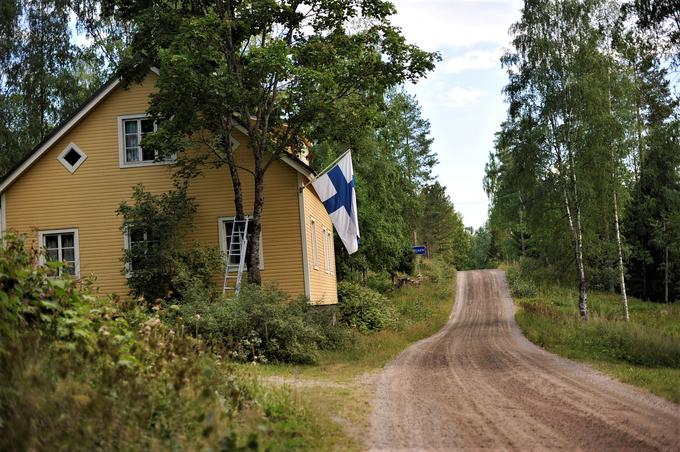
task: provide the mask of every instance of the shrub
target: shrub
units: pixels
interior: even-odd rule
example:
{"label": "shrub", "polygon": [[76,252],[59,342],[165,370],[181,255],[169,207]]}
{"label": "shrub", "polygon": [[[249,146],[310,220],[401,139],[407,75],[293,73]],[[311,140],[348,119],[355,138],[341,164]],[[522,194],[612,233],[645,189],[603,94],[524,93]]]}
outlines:
{"label": "shrub", "polygon": [[188,197],[187,185],[179,183],[175,189],[159,195],[154,195],[146,191],[141,184],[134,187],[132,197],[134,203],[122,202],[117,213],[123,216],[122,229],[130,239],[144,240],[131,243],[124,256],[124,272],[128,274],[128,283],[132,296],[142,297],[152,304],[159,298],[172,298],[180,301],[188,297],[213,299],[216,295],[211,278],[222,268],[222,257],[219,249],[203,247],[197,244],[189,247],[183,239],[192,225],[192,220],[198,206],[192,198]]}
{"label": "shrub", "polygon": [[178,314],[182,316],[190,331],[204,338],[217,346],[226,347],[232,358],[242,361],[272,361],[296,363],[313,363],[317,361],[319,348],[332,348],[331,337],[341,338],[342,334],[329,324],[326,324],[322,316],[314,316],[311,312],[317,308],[309,305],[305,299],[290,300],[286,294],[273,288],[263,288],[253,285],[244,285],[238,297],[232,300],[202,301],[198,300],[178,306]]}
{"label": "shrub", "polygon": [[149,316],[139,305],[127,311],[113,299],[99,300],[71,279],[55,279],[48,276],[49,268],[35,266],[37,251],[25,251],[23,239],[7,234],[5,248],[0,248],[0,450],[143,449],[215,449],[219,446],[232,450],[280,447],[285,449],[300,447],[300,435],[296,430],[304,427],[303,412],[293,408],[284,395],[266,394],[254,383],[239,376],[223,361],[215,358],[203,343],[183,333],[185,327],[180,323],[165,325],[157,315]]}
{"label": "shrub", "polygon": [[506,276],[512,295],[521,298],[530,298],[538,295],[538,290],[533,282],[525,277],[517,267],[511,267],[506,271]]}
{"label": "shrub", "polygon": [[388,304],[388,300],[384,296],[379,293],[355,283],[345,282],[338,283],[338,295],[339,301],[338,310],[342,321],[352,327],[364,332],[381,330],[395,324],[397,319],[397,314],[394,308]]}

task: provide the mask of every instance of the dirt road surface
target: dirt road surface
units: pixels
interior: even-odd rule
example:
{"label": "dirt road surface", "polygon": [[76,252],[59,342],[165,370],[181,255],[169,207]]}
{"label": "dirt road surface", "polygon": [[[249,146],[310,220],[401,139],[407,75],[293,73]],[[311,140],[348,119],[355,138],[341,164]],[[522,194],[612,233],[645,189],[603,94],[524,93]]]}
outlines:
{"label": "dirt road surface", "polygon": [[458,272],[456,304],[448,323],[440,332],[415,344],[393,360],[377,378],[368,448],[374,450],[493,449],[540,450],[551,449],[584,450],[680,450],[680,406],[604,376],[584,366],[551,354],[532,344],[523,337],[514,320],[512,304],[502,270]]}

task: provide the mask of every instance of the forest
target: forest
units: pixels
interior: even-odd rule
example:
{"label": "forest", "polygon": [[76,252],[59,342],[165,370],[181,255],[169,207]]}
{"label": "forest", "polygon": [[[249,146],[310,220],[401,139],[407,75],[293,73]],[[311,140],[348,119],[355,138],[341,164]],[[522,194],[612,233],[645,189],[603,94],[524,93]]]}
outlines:
{"label": "forest", "polygon": [[552,1],[526,2],[521,18],[511,30],[513,48],[501,57],[509,79],[504,91],[509,106],[506,120],[501,125],[486,168],[485,188],[491,200],[490,215],[485,232],[491,236],[486,251],[495,259],[518,260],[532,273],[579,287],[580,316],[588,318],[587,294],[592,289],[620,293],[626,310],[627,295],[665,303],[680,298],[680,111],[677,94],[680,41],[677,2],[635,2],[622,5],[615,1]]}

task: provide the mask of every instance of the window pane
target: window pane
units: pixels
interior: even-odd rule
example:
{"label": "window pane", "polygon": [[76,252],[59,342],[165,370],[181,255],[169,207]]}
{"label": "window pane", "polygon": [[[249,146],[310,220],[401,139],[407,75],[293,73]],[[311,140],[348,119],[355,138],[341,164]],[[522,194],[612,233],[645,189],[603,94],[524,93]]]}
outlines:
{"label": "window pane", "polygon": [[138,148],[132,148],[130,149],[126,149],[126,162],[135,162],[139,161],[138,152]]}
{"label": "window pane", "polygon": [[155,155],[154,151],[150,150],[147,150],[142,148],[142,160],[145,161],[154,161],[155,159]]}
{"label": "window pane", "polygon": [[142,134],[148,133],[154,131],[154,125],[152,120],[150,119],[145,119],[141,121],[141,130]]}
{"label": "window pane", "polygon": [[135,148],[139,146],[139,140],[137,135],[126,135],[125,138],[126,144],[126,148]]}
{"label": "window pane", "polygon": [[45,247],[48,249],[57,249],[58,247],[58,236],[56,235],[47,235],[45,236],[44,237],[45,243]]}
{"label": "window pane", "polygon": [[145,239],[145,234],[143,229],[139,228],[133,228],[130,232],[130,241],[134,243],[135,242],[143,242]]}
{"label": "window pane", "polygon": [[136,134],[137,132],[137,120],[130,120],[124,122],[125,126],[125,133],[128,134]]}
{"label": "window pane", "polygon": [[56,249],[48,249],[47,252],[47,256],[46,254],[47,261],[58,261],[59,259],[58,250]]}
{"label": "window pane", "polygon": [[70,149],[66,154],[63,159],[70,164],[72,166],[74,166],[82,157],[80,153],[73,149]]}
{"label": "window pane", "polygon": [[75,261],[75,253],[73,248],[66,248],[62,250],[62,260],[65,261]]}
{"label": "window pane", "polygon": [[66,267],[63,271],[73,276],[75,275],[75,262],[71,261],[70,262],[66,262]]}
{"label": "window pane", "polygon": [[61,239],[62,237],[62,247],[65,248],[73,248],[74,246],[74,235],[73,233],[70,233],[66,234],[62,234]]}

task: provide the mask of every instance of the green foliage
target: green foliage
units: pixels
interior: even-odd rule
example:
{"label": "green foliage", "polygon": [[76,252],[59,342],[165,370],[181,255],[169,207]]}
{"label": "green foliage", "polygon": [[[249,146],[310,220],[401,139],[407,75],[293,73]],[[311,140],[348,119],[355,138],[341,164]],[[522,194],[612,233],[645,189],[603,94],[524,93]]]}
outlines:
{"label": "green foliage", "polygon": [[[393,276],[399,273],[410,273],[414,272],[413,235],[416,231],[419,242],[430,246],[432,255],[442,255],[454,265],[462,266],[467,253],[468,239],[460,216],[455,210],[443,187],[435,181],[431,171],[437,160],[431,148],[430,123],[421,116],[421,111],[416,99],[400,89],[391,91],[384,96],[382,109],[342,102],[346,116],[358,119],[353,127],[329,130],[330,125],[323,122],[318,123],[320,140],[312,150],[314,157],[312,163],[319,171],[336,158],[339,151],[350,148],[353,154],[362,243],[357,253],[350,256],[341,251],[337,253],[337,267],[340,279],[357,280],[354,273],[386,272]],[[341,250],[343,245],[337,240],[336,249]]]}
{"label": "green foliage", "polygon": [[538,291],[532,280],[525,276],[518,267],[513,266],[508,269],[506,273],[507,281],[513,296],[523,298],[530,298],[538,295]]}
{"label": "green foliage", "polygon": [[[585,289],[620,291],[619,238],[627,292],[648,299],[673,301],[680,292],[678,249],[680,197],[680,164],[677,138],[680,128],[678,102],[672,92],[662,44],[621,17],[619,6],[609,1],[544,0],[526,3],[521,19],[512,28],[514,47],[501,58],[510,78],[505,90],[510,106],[507,119],[502,123],[486,169],[485,188],[492,201],[487,228],[496,244],[493,257],[505,260],[532,259],[541,273],[552,273],[556,279],[578,278],[585,308]],[[639,25],[652,29],[667,21],[668,6],[661,2],[653,15],[644,1],[625,8],[638,14]],[[556,35],[544,31],[558,29],[565,31]]]}
{"label": "green foliage", "polygon": [[66,118],[93,92],[102,84],[110,69],[100,63],[96,53],[88,51],[89,43],[81,47],[75,46],[71,38],[73,33],[70,23],[70,2],[63,0],[37,1],[21,1],[11,0],[2,2],[0,6],[0,104],[0,176],[4,176],[28,151],[44,139],[53,127]]}
{"label": "green foliage", "polygon": [[189,331],[205,339],[218,348],[222,347],[229,352],[231,358],[239,361],[262,362],[270,361],[296,363],[313,363],[317,361],[319,348],[331,348],[342,344],[345,339],[344,335],[331,324],[331,316],[315,312],[316,308],[303,299],[290,300],[286,294],[273,288],[264,289],[253,285],[245,285],[237,298],[230,300],[195,300],[177,307],[175,314],[183,318]]}
{"label": "green foliage", "polygon": [[8,234],[0,258],[0,450],[80,449],[168,449],[215,448],[237,449],[301,448],[315,427],[303,411],[295,407],[286,393],[268,390],[241,376],[207,348],[204,343],[189,336],[183,323],[164,324],[159,317],[168,317],[163,311],[149,316],[140,306],[110,299],[100,300],[70,279],[49,278],[51,268],[35,266],[36,252],[25,250],[23,240]]}
{"label": "green foliage", "polygon": [[[143,145],[164,155],[178,154],[180,167],[186,164],[200,172],[195,163],[228,166],[235,197],[236,216],[251,214],[252,235],[246,257],[250,282],[260,284],[259,242],[266,175],[272,161],[290,153],[302,153],[308,139],[323,140],[324,125],[332,121],[335,127],[349,127],[356,123],[356,110],[349,114],[345,101],[356,104],[358,100],[374,105],[388,89],[406,81],[416,81],[432,69],[438,56],[406,43],[401,31],[388,20],[394,9],[390,3],[379,0],[352,1],[339,3],[320,0],[304,3],[296,1],[264,2],[253,0],[234,2],[226,6],[213,0],[150,3],[145,0],[111,0],[103,15],[130,22],[133,35],[130,48],[119,68],[126,80],[137,81],[145,77],[151,65],[159,68],[158,91],[153,94],[149,112],[158,124],[158,132],[147,136]],[[239,168],[249,167],[255,182],[252,208],[244,205]],[[238,151],[231,146],[230,137],[235,124],[244,127],[249,135],[249,148]],[[206,152],[196,158],[187,158],[184,151],[190,149]],[[359,26],[348,28],[348,22]]]}
{"label": "green foliage", "polygon": [[158,195],[145,191],[141,184],[133,188],[132,203],[122,202],[117,212],[123,219],[121,229],[132,242],[125,252],[123,260],[124,264],[123,272],[128,274],[128,284],[133,296],[142,297],[150,303],[155,303],[156,299],[171,298],[182,300],[193,297],[211,299],[215,297],[213,284],[211,280],[221,267],[222,258],[219,250],[186,243],[185,239],[187,232],[193,225],[192,221],[197,208],[195,201],[187,195],[187,185],[180,185],[174,190]]}
{"label": "green foliage", "polygon": [[395,325],[397,320],[397,315],[393,307],[389,304],[387,299],[379,293],[355,283],[345,282],[338,283],[338,297],[339,301],[338,308],[340,319],[348,325],[363,332],[378,331]]}
{"label": "green foliage", "polygon": [[631,322],[623,321],[619,300],[616,296],[600,294],[593,295],[591,303],[591,321],[585,322],[579,319],[575,310],[568,300],[568,292],[555,288],[548,292],[542,291],[539,297],[528,299],[520,297],[520,310],[517,315],[518,322],[529,339],[542,346],[573,358],[623,362],[639,366],[680,368],[680,332],[677,328],[677,322],[680,317],[680,309],[676,306],[658,306],[632,299],[630,300]]}
{"label": "green foliage", "polygon": [[51,263],[46,267],[36,266],[40,256],[36,250],[26,251],[24,238],[8,233],[4,237],[5,245],[0,245],[0,333],[0,355],[7,353],[6,347],[16,340],[22,331],[34,330],[54,341],[56,347],[71,350],[93,350],[95,339],[92,329],[93,321],[89,317],[89,302],[93,301],[90,295],[81,296],[76,289],[75,280],[47,278],[50,271],[64,264]]}

